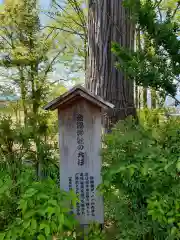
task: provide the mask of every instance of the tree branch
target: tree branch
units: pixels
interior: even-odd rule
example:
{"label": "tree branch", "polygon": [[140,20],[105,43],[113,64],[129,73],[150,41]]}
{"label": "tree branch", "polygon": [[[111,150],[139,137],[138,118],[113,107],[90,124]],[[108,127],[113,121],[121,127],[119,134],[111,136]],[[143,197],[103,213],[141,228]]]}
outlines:
{"label": "tree branch", "polygon": [[172,20],[174,18],[176,14],[179,9],[180,5],[180,0],[177,4],[177,6],[172,15]]}
{"label": "tree branch", "polygon": [[161,10],[159,5],[157,5],[157,10],[158,8],[159,17],[162,24],[162,15]]}
{"label": "tree branch", "polygon": [[87,35],[87,29],[86,22],[87,22],[85,18],[84,12],[83,11],[80,7],[78,2],[76,1],[78,0],[69,0],[70,5],[71,5],[77,14],[79,18],[79,19],[81,22],[84,32],[85,35]]}
{"label": "tree branch", "polygon": [[1,38],[5,41],[6,41],[7,44],[11,47],[12,47],[11,42],[8,41],[10,40],[8,40],[3,36],[1,34],[0,38]]}
{"label": "tree branch", "polygon": [[66,45],[62,50],[59,51],[48,65],[46,69],[44,74],[44,78],[46,78],[47,75],[50,70],[50,69],[55,61],[62,52],[64,52],[65,48],[66,50]]}
{"label": "tree branch", "polygon": [[59,81],[65,81],[63,82],[68,81],[68,79],[61,78],[55,81],[49,83],[52,84],[52,85],[56,83],[59,83]]}
{"label": "tree branch", "polygon": [[[64,8],[57,3],[55,4],[65,13],[69,16],[70,16],[70,19],[78,26],[82,28],[84,28],[84,25],[81,24],[75,20],[72,16],[72,14],[68,13]],[[76,14],[77,14],[79,18],[80,20],[80,17],[75,9],[73,8],[74,9]],[[55,18],[52,19],[57,20]],[[81,20],[80,22],[82,23]]]}
{"label": "tree branch", "polygon": [[158,7],[162,2],[164,0],[158,0],[160,1],[156,0],[154,6],[154,7]]}
{"label": "tree branch", "polygon": [[68,33],[77,35],[81,37],[85,37],[83,36],[85,35],[80,33],[76,31],[71,30],[73,31],[62,28],[53,26],[43,26],[41,30],[45,29],[46,28],[51,28],[55,30],[58,30],[63,31]]}

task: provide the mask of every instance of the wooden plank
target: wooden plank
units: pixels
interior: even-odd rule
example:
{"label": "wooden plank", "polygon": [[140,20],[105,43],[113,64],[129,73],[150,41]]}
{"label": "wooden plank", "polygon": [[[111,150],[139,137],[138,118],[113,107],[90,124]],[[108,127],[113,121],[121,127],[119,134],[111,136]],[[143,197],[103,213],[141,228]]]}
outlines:
{"label": "wooden plank", "polygon": [[74,105],[70,106],[66,109],[59,111],[59,131],[60,153],[60,188],[68,191],[72,188],[79,195],[80,201],[73,210],[80,224],[88,224],[93,221],[95,221],[102,224],[104,222],[103,207],[103,200],[101,195],[97,192],[96,188],[101,182],[101,160],[100,156],[101,140],[101,110],[85,100],[81,100]]}

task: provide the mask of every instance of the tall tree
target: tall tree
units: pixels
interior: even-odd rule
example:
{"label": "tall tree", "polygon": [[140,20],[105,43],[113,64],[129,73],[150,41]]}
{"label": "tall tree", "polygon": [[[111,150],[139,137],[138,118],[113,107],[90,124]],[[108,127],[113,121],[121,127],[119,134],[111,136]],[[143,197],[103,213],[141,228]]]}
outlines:
{"label": "tall tree", "polygon": [[48,85],[48,75],[53,69],[53,65],[55,64],[58,57],[62,52],[61,46],[54,48],[54,43],[56,40],[57,34],[52,31],[46,31],[42,30],[39,19],[39,12],[36,0],[19,0],[17,4],[13,2],[9,1],[5,5],[4,12],[1,12],[0,19],[1,25],[0,29],[1,49],[1,58],[0,63],[1,69],[7,72],[4,76],[7,82],[10,78],[16,86],[19,88],[26,122],[28,111],[35,116],[38,112],[42,102],[43,102]]}
{"label": "tall tree", "polygon": [[115,41],[119,43],[122,46],[127,48],[134,49],[134,26],[131,21],[130,16],[130,12],[123,7],[123,0],[98,0],[96,1],[89,1],[88,26],[88,60],[86,82],[86,87],[94,93],[109,101],[115,105],[115,107],[112,111],[108,112],[106,124],[108,127],[121,119],[125,119],[129,115],[135,115],[134,98],[134,89],[132,81],[127,81],[125,74],[116,70],[115,66],[116,58],[111,52],[111,43]]}
{"label": "tall tree", "polygon": [[53,70],[53,66],[57,61],[59,55],[63,52],[61,46],[54,48],[54,44],[56,40],[57,35],[53,30],[49,31],[45,31],[41,26],[39,19],[39,12],[36,0],[22,0],[15,4],[6,4],[5,7],[4,12],[1,12],[0,19],[0,25],[1,53],[0,66],[8,73],[5,80],[9,82],[8,75],[13,82],[17,87],[20,93],[24,114],[24,120],[25,126],[29,129],[28,132],[31,132],[31,138],[34,142],[34,156],[37,173],[39,177],[41,177],[42,171],[42,166],[44,166],[47,159],[45,151],[41,149],[47,142],[47,130],[48,132],[46,113],[42,112],[41,107],[48,98],[48,91],[50,86],[49,75]]}
{"label": "tall tree", "polygon": [[59,58],[61,62],[65,68],[67,67],[74,76],[77,75],[77,78],[70,76],[77,81],[78,75],[84,75],[86,67],[87,53],[87,6],[83,0],[66,0],[62,1],[58,0],[53,0],[52,8],[47,14],[51,21],[47,27],[48,28],[56,30],[59,34],[58,39],[58,44],[66,46],[65,54]]}
{"label": "tall tree", "polygon": [[180,73],[180,42],[178,37],[179,35],[179,27],[178,14],[180,10],[180,2],[173,0],[174,4],[172,8],[166,8],[161,5],[162,1],[155,1],[151,0],[140,1],[126,0],[126,5],[133,13],[133,18],[140,28],[149,38],[151,45],[151,51],[144,50],[135,52],[133,51],[128,51],[117,44],[114,44],[113,51],[118,58],[117,67],[126,72],[130,79],[135,80],[138,85],[158,91],[158,96],[164,97],[167,93],[168,94],[175,98],[176,94],[177,86],[180,81],[179,75]]}

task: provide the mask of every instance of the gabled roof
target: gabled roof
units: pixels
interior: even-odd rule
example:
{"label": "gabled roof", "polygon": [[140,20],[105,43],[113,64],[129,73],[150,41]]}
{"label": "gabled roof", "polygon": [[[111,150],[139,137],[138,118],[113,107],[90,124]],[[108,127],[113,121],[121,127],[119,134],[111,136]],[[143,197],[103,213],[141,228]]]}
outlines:
{"label": "gabled roof", "polygon": [[93,94],[91,92],[80,85],[78,85],[74,87],[69,91],[68,91],[59,97],[54,100],[53,100],[47,104],[44,108],[46,110],[54,110],[57,108],[61,108],[70,103],[76,100],[81,99],[85,99],[95,105],[101,108],[114,108],[114,105],[110,103],[105,101],[100,97]]}

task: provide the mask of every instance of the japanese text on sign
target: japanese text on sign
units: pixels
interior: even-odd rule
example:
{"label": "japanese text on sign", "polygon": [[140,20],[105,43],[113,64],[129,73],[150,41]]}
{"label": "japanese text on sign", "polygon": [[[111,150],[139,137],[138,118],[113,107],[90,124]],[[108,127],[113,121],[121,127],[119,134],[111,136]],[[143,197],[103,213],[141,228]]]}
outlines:
{"label": "japanese text on sign", "polygon": [[78,156],[77,154],[78,164],[79,166],[83,166],[84,164],[85,157],[84,148],[84,137],[83,139],[84,131],[84,122],[83,115],[79,114],[78,113],[76,119],[77,135],[77,148],[78,154],[77,152]]}
{"label": "japanese text on sign", "polygon": [[[77,216],[83,215],[84,216],[95,216],[95,188],[94,177],[89,175],[88,173],[76,173],[75,178],[75,187],[76,193],[79,197],[79,199],[80,201],[76,203],[76,212]],[[69,182],[69,189],[71,188],[71,184]]]}

